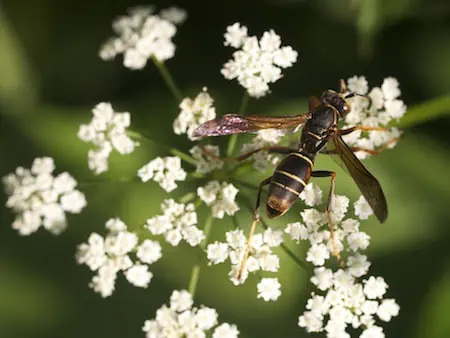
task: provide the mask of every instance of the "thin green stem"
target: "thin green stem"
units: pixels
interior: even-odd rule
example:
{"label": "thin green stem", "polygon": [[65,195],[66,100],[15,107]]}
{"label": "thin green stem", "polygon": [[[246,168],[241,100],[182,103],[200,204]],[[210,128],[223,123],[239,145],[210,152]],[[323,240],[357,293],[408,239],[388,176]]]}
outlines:
{"label": "thin green stem", "polygon": [[203,229],[205,237],[199,247],[200,247],[201,251],[197,260],[197,263],[193,266],[188,286],[188,291],[194,298],[198,282],[201,266],[200,261],[203,255],[203,253],[206,248],[211,228],[212,228],[212,216],[211,214],[206,218],[204,229]]}
{"label": "thin green stem", "polygon": [[192,192],[190,192],[186,194],[179,199],[179,202],[185,204],[191,201],[195,198],[196,194]]}
{"label": "thin green stem", "polygon": [[186,162],[194,166],[198,165],[197,164],[197,162],[194,158],[178,149],[174,148],[171,148],[170,151],[171,154],[179,157]]}
{"label": "thin green stem", "polygon": [[[230,136],[229,142],[227,147],[227,151],[226,153],[228,157],[232,157],[237,142],[238,134],[234,134]],[[239,110],[239,114],[244,115],[246,109],[248,104],[249,98],[248,92],[246,91],[243,96]]]}
{"label": "thin green stem", "polygon": [[169,146],[165,144],[160,143],[149,136],[136,131],[130,130],[128,130],[126,134],[132,138],[139,140],[144,139],[164,147],[169,149],[169,151],[172,155],[180,157],[181,159],[190,164],[194,166],[196,166],[197,162],[193,157],[182,151],[176,148],[172,148]]}
{"label": "thin green stem", "polygon": [[166,66],[164,62],[160,61],[154,57],[152,57],[152,59],[154,63],[160,72],[166,84],[176,100],[178,104],[179,103],[183,100],[183,96],[180,90],[176,84],[170,72]]}

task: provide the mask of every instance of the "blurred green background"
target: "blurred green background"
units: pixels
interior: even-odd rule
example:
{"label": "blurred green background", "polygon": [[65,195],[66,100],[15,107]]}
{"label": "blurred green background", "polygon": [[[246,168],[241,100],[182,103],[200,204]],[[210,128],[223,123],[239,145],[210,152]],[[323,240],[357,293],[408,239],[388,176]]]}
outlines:
{"label": "blurred green background", "polygon": [[[194,95],[207,84],[219,113],[237,111],[243,91],[237,84],[223,79],[219,70],[234,50],[223,46],[223,35],[226,26],[237,21],[249,26],[250,34],[259,34],[272,27],[282,38],[283,44],[290,45],[299,52],[298,64],[284,72],[286,76],[271,87],[273,93],[266,98],[250,101],[249,111],[265,114],[299,113],[305,110],[305,97],[336,86],[338,79],[363,73],[371,86],[380,85],[383,77],[392,76],[399,78],[404,101],[412,108],[404,120],[405,134],[396,148],[367,161],[367,165],[383,184],[390,207],[390,218],[382,226],[371,218],[362,228],[373,237],[369,253],[372,263],[371,274],[384,276],[390,286],[387,296],[396,298],[401,307],[400,316],[383,326],[388,337],[450,337],[450,183],[448,177],[450,162],[449,140],[450,86],[450,3],[445,0],[379,0],[351,1],[319,0],[229,1],[182,1],[176,4],[186,9],[190,15],[175,37],[177,53],[167,64],[185,95]],[[58,172],[69,171],[80,181],[93,180],[86,161],[88,146],[76,138],[78,125],[89,121],[92,107],[100,101],[111,101],[115,110],[132,112],[132,125],[144,130],[158,140],[187,151],[191,146],[184,137],[173,136],[171,124],[178,111],[177,104],[167,90],[156,68],[150,64],[142,71],[131,71],[122,67],[120,58],[112,62],[102,62],[97,55],[99,45],[112,34],[111,21],[136,2],[130,1],[101,1],[12,0],[0,2],[0,175],[4,176],[20,165],[28,167],[36,156],[55,157]],[[118,177],[132,177],[138,168],[157,155],[167,155],[164,148],[145,142],[130,156],[112,158],[111,171],[100,177],[106,182],[95,185],[81,185],[89,204],[82,214],[70,216],[68,230],[56,238],[42,229],[29,237],[21,237],[11,227],[14,215],[4,207],[0,207],[0,337],[143,337],[142,326],[168,298],[172,290],[186,288],[192,264],[196,261],[198,252],[188,246],[164,247],[164,258],[151,267],[155,276],[148,290],[133,287],[120,278],[113,296],[105,300],[86,286],[93,274],[84,266],[77,266],[74,259],[75,248],[94,231],[103,233],[104,222],[115,215],[124,219],[132,229],[139,229],[148,217],[159,212],[159,203],[166,196],[156,184],[108,183]],[[237,324],[243,337],[312,337],[297,326],[297,318],[303,311],[310,289],[306,274],[281,252],[282,260],[281,280],[284,293],[279,301],[267,303],[256,299],[255,278],[237,289],[228,281],[226,265],[202,268],[196,302],[217,308],[221,320]],[[346,174],[329,159],[320,159],[317,167],[338,171],[337,192],[357,197],[357,189]],[[231,218],[213,224],[212,240],[221,239],[225,230],[233,227]],[[287,215],[269,225],[280,226],[297,219],[303,205],[299,204]],[[238,215],[239,223],[247,225],[251,215],[243,209]],[[174,194],[180,196],[195,186],[186,184]],[[304,254],[305,246],[289,245],[300,256]],[[173,3],[155,2],[159,10]],[[1,194],[1,204],[5,205],[6,195]]]}

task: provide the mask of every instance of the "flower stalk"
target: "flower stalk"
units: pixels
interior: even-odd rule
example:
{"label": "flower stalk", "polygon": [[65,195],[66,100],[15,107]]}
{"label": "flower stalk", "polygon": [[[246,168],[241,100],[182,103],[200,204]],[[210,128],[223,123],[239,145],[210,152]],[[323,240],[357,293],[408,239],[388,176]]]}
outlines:
{"label": "flower stalk", "polygon": [[192,268],[190,277],[188,285],[188,291],[192,296],[194,298],[198,283],[201,266],[200,262],[203,256],[204,251],[208,243],[209,236],[212,226],[212,215],[210,214],[205,221],[205,225],[203,230],[205,237],[203,241],[199,246],[201,250],[197,261]]}

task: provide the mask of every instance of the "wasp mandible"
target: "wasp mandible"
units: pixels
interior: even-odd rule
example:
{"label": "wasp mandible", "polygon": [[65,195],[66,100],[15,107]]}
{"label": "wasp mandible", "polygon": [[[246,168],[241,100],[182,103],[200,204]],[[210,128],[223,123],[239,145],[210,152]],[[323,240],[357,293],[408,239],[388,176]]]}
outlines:
{"label": "wasp mandible", "polygon": [[[344,81],[340,80],[339,91],[329,90],[324,91],[319,98],[313,96],[309,100],[309,111],[303,115],[271,117],[251,115],[245,116],[234,114],[227,114],[201,124],[195,131],[196,137],[218,136],[242,133],[250,133],[269,128],[277,129],[302,128],[301,138],[298,148],[275,146],[260,148],[240,156],[236,159],[243,160],[260,151],[264,150],[269,152],[287,155],[277,166],[272,176],[265,179],[260,183],[246,249],[238,274],[239,280],[248,257],[250,244],[256,225],[260,219],[259,210],[262,188],[269,185],[266,209],[268,218],[274,218],[282,215],[290,209],[312,177],[329,177],[331,182],[327,202],[327,213],[334,256],[342,263],[334,236],[334,228],[331,216],[331,202],[334,195],[336,172],[327,170],[312,170],[317,153],[338,154],[341,160],[375,214],[381,224],[386,220],[388,212],[386,199],[379,182],[365,167],[355,155],[355,151],[366,151],[372,153],[378,152],[355,147],[351,148],[343,141],[342,136],[349,134],[356,130],[377,130],[386,131],[386,128],[359,126],[343,129],[338,128],[338,122],[350,112],[350,105],[347,99],[359,94],[352,93],[348,91]],[[329,150],[325,147],[329,142],[333,142],[334,148]]]}

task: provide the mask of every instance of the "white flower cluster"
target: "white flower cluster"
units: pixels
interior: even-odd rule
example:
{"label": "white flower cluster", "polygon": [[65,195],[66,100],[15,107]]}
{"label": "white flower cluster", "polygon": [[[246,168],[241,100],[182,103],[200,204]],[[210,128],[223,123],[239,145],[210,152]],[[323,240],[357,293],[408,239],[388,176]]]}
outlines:
{"label": "white flower cluster", "polygon": [[81,125],[78,132],[78,136],[82,141],[91,143],[96,147],[88,151],[88,164],[90,169],[96,174],[102,173],[108,171],[108,158],[110,154],[114,149],[121,154],[128,154],[132,152],[138,144],[129,138],[126,133],[127,129],[130,125],[130,114],[127,112],[120,113],[114,111],[110,103],[103,102],[96,105],[92,111],[93,117],[90,123]]}
{"label": "white flower cluster", "polygon": [[[162,256],[160,244],[156,241],[146,239],[139,244],[137,235],[128,231],[126,225],[118,218],[107,220],[106,225],[108,232],[105,238],[96,233],[92,233],[88,239],[87,243],[83,243],[78,246],[76,255],[76,259],[79,264],[85,264],[93,271],[97,272],[89,285],[94,291],[99,293],[104,297],[108,297],[113,293],[118,272],[123,271],[126,278],[130,283],[137,287],[146,288],[152,279],[153,274],[148,270],[148,266],[159,260]],[[133,262],[130,256],[134,252],[137,259]]]}
{"label": "white flower cluster", "polygon": [[12,225],[21,235],[28,235],[36,231],[42,226],[54,234],[58,234],[67,227],[66,212],[71,213],[80,213],[87,203],[84,194],[76,189],[77,182],[70,174],[64,172],[56,176],[52,175],[55,168],[53,159],[48,157],[34,158],[31,169],[20,167],[16,168],[15,172],[9,174],[2,179],[5,186],[5,191],[9,196],[5,205],[18,214]]}
{"label": "white flower cluster", "polygon": [[[348,90],[353,93],[360,94],[348,99],[351,105],[351,111],[346,115],[345,119],[346,127],[358,125],[373,127],[386,127],[394,119],[399,119],[406,113],[406,106],[402,100],[398,99],[401,93],[398,82],[395,78],[389,77],[384,79],[381,87],[374,87],[369,91],[368,82],[364,76],[354,76],[347,81]],[[343,137],[346,142],[351,146],[359,147],[371,150],[375,150],[382,147],[393,148],[401,134],[397,128],[391,128],[387,131],[356,131]],[[369,157],[369,153],[360,151],[355,154],[362,159]]]}
{"label": "white flower cluster", "polygon": [[146,334],[146,338],[188,337],[191,338],[206,338],[210,333],[212,338],[238,338],[239,332],[236,326],[225,323],[218,325],[218,315],[215,309],[203,306],[199,308],[193,307],[193,300],[191,294],[185,290],[178,291],[174,290],[170,298],[170,306],[164,305],[157,310],[155,319],[145,321],[143,330]]}
{"label": "white flower cluster", "polygon": [[211,206],[212,217],[221,219],[226,214],[230,216],[236,213],[239,209],[239,207],[235,201],[236,196],[239,190],[231,183],[215,181],[210,181],[203,187],[199,187],[197,190],[197,194],[200,198],[206,205]]}
{"label": "white flower cluster", "polygon": [[175,46],[172,41],[177,29],[175,24],[181,24],[187,16],[185,11],[174,7],[161,11],[159,15],[154,15],[152,6],[148,7],[137,7],[130,9],[128,15],[120,17],[113,22],[113,29],[117,36],[109,39],[100,49],[100,57],[104,60],[110,60],[119,54],[124,54],[124,58],[123,63],[125,67],[132,69],[140,69],[144,68],[149,58],[153,57],[160,61],[164,61],[173,57],[175,53]]}
{"label": "white flower cluster", "polygon": [[193,203],[187,204],[177,203],[172,199],[167,199],[161,205],[161,210],[164,214],[147,219],[145,227],[154,235],[164,235],[167,242],[176,247],[180,242],[183,239],[192,246],[196,246],[200,244],[205,237],[204,232],[197,227],[197,215],[195,211],[195,207]]}
{"label": "white flower cluster", "polygon": [[[252,238],[250,245],[248,258],[243,268],[240,279],[236,278],[246,251],[247,243],[247,239],[241,230],[233,230],[226,233],[226,242],[215,242],[207,246],[207,256],[211,264],[217,264],[222,263],[229,259],[231,264],[231,270],[229,274],[230,279],[235,285],[244,283],[251,272],[261,271],[276,272],[279,268],[279,257],[273,253],[272,248],[280,246],[283,240],[283,232],[280,230],[273,230],[269,228],[263,233],[255,234]],[[266,300],[276,300],[281,293],[279,289],[280,285],[275,277],[262,280],[258,286],[258,296]]]}
{"label": "white flower cluster", "polygon": [[[257,135],[252,139],[250,143],[244,143],[241,149],[241,155],[264,147],[278,145],[285,134],[284,130],[268,129],[258,131]],[[272,154],[267,151],[260,151],[253,154],[250,158],[254,161],[253,165],[256,170],[263,172],[270,170],[273,170],[280,160],[282,156],[279,154]]]}
{"label": "white flower cluster", "polygon": [[[332,255],[334,248],[329,231],[327,214],[320,212],[315,209],[306,209],[301,213],[304,224],[299,222],[288,224],[285,231],[295,240],[309,240],[311,245],[305,259],[317,267],[311,281],[318,289],[320,293],[313,293],[307,303],[306,310],[299,318],[298,326],[306,328],[307,332],[326,332],[328,338],[351,337],[346,331],[349,327],[364,329],[360,338],[384,338],[383,329],[375,324],[376,316],[383,321],[388,321],[399,313],[399,307],[393,299],[382,299],[388,287],[381,277],[372,277],[365,278],[371,265],[366,256],[360,253],[368,247],[370,238],[367,234],[359,230],[359,221],[354,219],[344,219],[349,205],[349,199],[344,196],[333,196],[332,207],[332,219],[335,225],[334,235],[338,251],[345,254],[345,269],[341,268],[334,272],[330,269],[325,268],[324,264]],[[365,200],[362,196],[354,205],[355,214],[362,219],[366,219],[373,213]]]}
{"label": "white flower cluster", "polygon": [[197,161],[196,166],[196,172],[206,174],[215,170],[223,168],[224,161],[220,159],[220,150],[218,146],[210,145],[206,145],[202,147],[200,146],[195,146],[189,150],[193,158]]}
{"label": "white flower cluster", "polygon": [[179,157],[173,156],[175,157],[166,157],[164,158],[158,157],[151,161],[147,164],[138,170],[138,175],[144,183],[148,181],[148,180],[152,179],[160,185],[165,191],[170,192],[177,188],[175,181],[182,181],[186,179],[186,173],[181,166],[181,161]]}
{"label": "white flower cluster", "polygon": [[240,50],[233,53],[233,59],[224,64],[221,72],[226,79],[237,79],[240,85],[245,88],[250,96],[258,98],[266,95],[269,91],[269,83],[274,83],[282,77],[281,69],[290,67],[296,62],[298,53],[289,46],[281,47],[281,38],[272,30],[264,32],[262,38],[258,41],[257,37],[247,35],[248,28],[237,23],[227,27],[224,44]]}
{"label": "white flower cluster", "polygon": [[175,134],[186,134],[190,140],[198,140],[193,135],[196,128],[201,124],[216,117],[216,113],[213,104],[214,101],[205,88],[194,99],[188,98],[183,99],[179,106],[181,111],[177,118],[174,120],[173,127]]}
{"label": "white flower cluster", "polygon": [[399,313],[399,306],[394,299],[383,299],[388,286],[382,277],[370,277],[361,281],[356,278],[349,269],[340,269],[333,274],[332,270],[321,267],[315,269],[315,274],[311,279],[312,283],[316,285],[323,295],[313,293],[306,306],[307,310],[299,318],[298,325],[305,328],[309,332],[319,332],[326,331],[328,338],[351,337],[346,331],[347,327],[364,328],[359,338],[384,338],[383,328],[375,324],[376,316],[380,321],[388,322]]}

